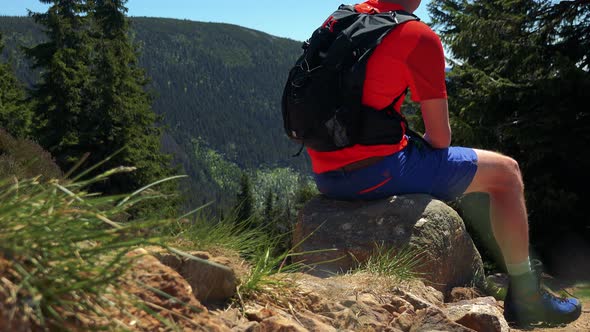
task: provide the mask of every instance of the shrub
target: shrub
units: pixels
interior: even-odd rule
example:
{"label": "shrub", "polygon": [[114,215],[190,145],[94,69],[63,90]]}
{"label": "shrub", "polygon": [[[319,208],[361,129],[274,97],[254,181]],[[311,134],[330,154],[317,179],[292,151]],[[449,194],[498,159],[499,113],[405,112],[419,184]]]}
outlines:
{"label": "shrub", "polygon": [[61,169],[57,166],[49,152],[46,151],[34,142],[28,139],[18,139],[13,137],[3,129],[0,128],[0,178],[14,177],[19,178],[32,178],[41,175],[46,179],[59,178],[63,176]]}

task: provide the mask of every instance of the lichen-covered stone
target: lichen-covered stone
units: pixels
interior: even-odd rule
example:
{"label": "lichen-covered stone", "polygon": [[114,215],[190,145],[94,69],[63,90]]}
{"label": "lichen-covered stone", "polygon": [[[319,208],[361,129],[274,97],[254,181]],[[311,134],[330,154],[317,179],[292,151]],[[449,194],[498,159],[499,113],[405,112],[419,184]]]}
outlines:
{"label": "lichen-covered stone", "polygon": [[365,262],[374,251],[377,243],[385,248],[396,248],[400,250],[411,250],[421,262],[417,270],[430,285],[446,294],[454,287],[480,283],[483,276],[483,264],[480,256],[459,215],[446,204],[427,195],[416,195],[399,196],[373,201],[337,201],[318,196],[311,200],[300,212],[293,238],[296,252],[307,252],[328,249],[332,250],[294,257],[299,261],[309,264],[318,264],[312,273],[319,276],[324,276],[354,268],[358,262]]}

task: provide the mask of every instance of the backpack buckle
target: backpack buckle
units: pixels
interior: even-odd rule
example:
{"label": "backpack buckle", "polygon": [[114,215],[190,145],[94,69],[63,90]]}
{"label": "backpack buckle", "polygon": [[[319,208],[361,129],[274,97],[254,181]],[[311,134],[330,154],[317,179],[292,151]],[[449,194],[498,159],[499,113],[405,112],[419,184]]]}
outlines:
{"label": "backpack buckle", "polygon": [[393,11],[391,11],[391,16],[396,24],[399,24],[399,22],[397,18],[397,12]]}

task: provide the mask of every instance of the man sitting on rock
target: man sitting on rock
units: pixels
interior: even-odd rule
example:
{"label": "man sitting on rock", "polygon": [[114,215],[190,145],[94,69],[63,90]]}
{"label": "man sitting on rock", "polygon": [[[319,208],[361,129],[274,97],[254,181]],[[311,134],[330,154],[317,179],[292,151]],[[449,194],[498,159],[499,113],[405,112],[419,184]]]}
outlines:
{"label": "man sitting on rock", "polygon": [[[451,137],[445,80],[445,62],[442,45],[437,35],[424,23],[417,21],[408,21],[395,28],[384,38],[369,59],[364,83],[363,104],[379,110],[384,108],[409,87],[412,99],[419,103],[425,127],[424,143],[419,139],[404,136],[398,144],[388,145],[356,145],[335,151],[321,152],[308,149],[318,189],[328,197],[336,199],[376,199],[411,193],[425,193],[447,202],[467,193],[482,192],[489,194],[491,210],[490,214],[494,235],[502,252],[510,279],[504,314],[508,321],[523,325],[537,322],[554,323],[568,323],[577,319],[581,313],[581,303],[575,298],[558,298],[541,289],[537,275],[531,269],[529,257],[529,237],[522,176],[517,162],[511,158],[495,152],[461,147],[450,146]],[[354,7],[358,12],[375,13],[399,10],[414,12],[420,4],[421,0],[369,0]],[[400,98],[394,108],[399,111],[404,98]]]}

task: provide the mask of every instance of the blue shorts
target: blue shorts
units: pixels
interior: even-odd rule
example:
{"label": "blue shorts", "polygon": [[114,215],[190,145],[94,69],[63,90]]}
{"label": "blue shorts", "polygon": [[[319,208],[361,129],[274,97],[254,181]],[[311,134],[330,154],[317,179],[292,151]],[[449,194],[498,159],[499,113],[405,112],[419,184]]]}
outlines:
{"label": "blue shorts", "polygon": [[408,146],[403,150],[387,157],[375,164],[361,169],[349,172],[341,170],[327,172],[315,175],[315,181],[320,192],[331,198],[343,200],[372,200],[401,194],[422,193],[429,194],[440,200],[447,201],[454,200],[463,194],[472,181],[477,169],[477,155],[473,149],[461,147],[450,147],[446,149],[432,149],[414,138],[410,138]]}

